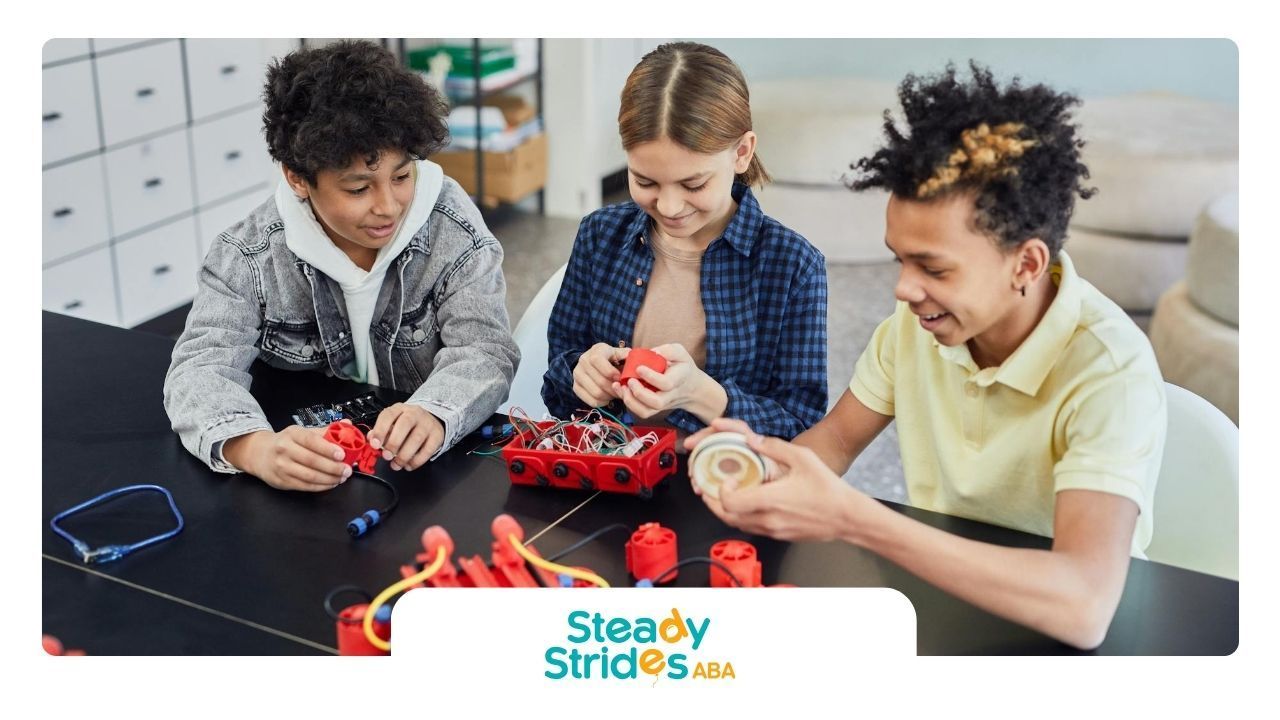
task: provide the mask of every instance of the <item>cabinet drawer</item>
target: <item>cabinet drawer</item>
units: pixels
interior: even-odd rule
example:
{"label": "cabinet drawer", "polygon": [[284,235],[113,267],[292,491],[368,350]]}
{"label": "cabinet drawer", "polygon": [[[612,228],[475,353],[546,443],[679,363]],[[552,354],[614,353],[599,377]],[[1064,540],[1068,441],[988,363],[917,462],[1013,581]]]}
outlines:
{"label": "cabinet drawer", "polygon": [[186,47],[188,80],[191,96],[192,119],[195,120],[256,101],[261,93],[265,67],[261,39],[190,39],[185,41]]}
{"label": "cabinet drawer", "polygon": [[89,39],[81,38],[76,39],[68,38],[55,38],[47,41],[42,48],[42,63],[47,64],[78,57],[87,57],[90,53]]}
{"label": "cabinet drawer", "polygon": [[99,145],[98,124],[91,61],[85,60],[42,70],[42,163],[47,164],[97,149]]}
{"label": "cabinet drawer", "polygon": [[71,254],[107,241],[110,237],[103,180],[102,156],[95,156],[43,172],[42,177],[42,262],[49,263]]}
{"label": "cabinet drawer", "polygon": [[263,182],[269,176],[270,162],[261,128],[260,111],[255,108],[214,121],[194,126],[191,130],[196,179],[197,203],[202,206]]}
{"label": "cabinet drawer", "polygon": [[109,146],[187,122],[180,45],[175,40],[96,58],[105,144]]}
{"label": "cabinet drawer", "polygon": [[197,269],[197,247],[194,218],[188,217],[116,244],[117,279],[120,287],[122,326],[131,327],[191,301],[195,294]]}
{"label": "cabinet drawer", "polygon": [[92,42],[94,53],[103,53],[148,42],[152,40],[151,38],[94,38]]}
{"label": "cabinet drawer", "polygon": [[105,247],[99,250],[44,270],[42,274],[42,307],[47,310],[99,322],[115,325],[119,324],[116,304],[114,276],[112,271],[111,248]]}
{"label": "cabinet drawer", "polygon": [[121,236],[163,219],[191,209],[193,204],[187,134],[185,128],[154,139],[120,148],[105,154],[112,221],[114,236]]}
{"label": "cabinet drawer", "polygon": [[197,221],[200,241],[199,257],[203,258],[219,234],[247,217],[251,211],[267,199],[270,188],[265,187],[259,192],[255,192],[233,200],[210,207],[197,214]]}

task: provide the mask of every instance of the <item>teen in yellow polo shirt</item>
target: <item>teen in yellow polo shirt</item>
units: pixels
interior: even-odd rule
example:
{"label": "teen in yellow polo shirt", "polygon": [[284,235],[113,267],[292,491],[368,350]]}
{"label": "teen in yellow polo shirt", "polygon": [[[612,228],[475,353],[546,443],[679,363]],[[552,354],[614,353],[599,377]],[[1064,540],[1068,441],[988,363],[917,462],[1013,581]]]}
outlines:
{"label": "teen in yellow polo shirt", "polygon": [[[1076,196],[1090,197],[1069,110],[1078,100],[1040,85],[1000,87],[988,72],[974,64],[972,81],[962,83],[951,66],[940,77],[907,77],[899,92],[908,127],[904,132],[886,120],[887,146],[858,163],[854,189],[889,189],[886,243],[902,267],[895,291],[898,309],[879,326],[857,365],[850,387],[823,421],[790,442],[758,436],[739,420],[721,420],[686,441],[691,449],[708,431],[744,431],[753,447],[780,465],[775,482],[746,489],[722,488],[719,499],[702,498],[723,521],[746,530],[788,540],[843,540],[871,549],[938,586],[986,610],[1085,649],[1100,645],[1118,604],[1132,553],[1139,556],[1151,537],[1151,504],[1167,429],[1163,382],[1147,339],[1119,308],[1077,275],[1062,245]],[[904,517],[849,486],[840,477],[864,448],[895,418],[910,501],[917,506],[1054,537],[1051,550],[1011,548],[964,539]]]}

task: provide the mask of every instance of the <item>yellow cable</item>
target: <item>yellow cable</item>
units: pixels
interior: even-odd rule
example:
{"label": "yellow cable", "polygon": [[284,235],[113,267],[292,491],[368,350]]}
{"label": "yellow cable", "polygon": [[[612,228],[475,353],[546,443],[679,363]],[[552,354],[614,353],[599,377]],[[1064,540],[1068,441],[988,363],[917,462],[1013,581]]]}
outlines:
{"label": "yellow cable", "polygon": [[411,586],[424,581],[437,572],[446,560],[446,551],[442,545],[438,550],[436,559],[421,572],[394,584],[381,592],[370,604],[366,610],[363,620],[363,631],[366,638],[373,646],[383,651],[390,651],[390,643],[377,636],[373,629],[374,616],[381,607],[393,596],[405,590]]}
{"label": "yellow cable", "polygon": [[510,534],[509,541],[525,561],[535,566],[551,572],[561,573],[573,578],[590,582],[601,588],[608,588],[609,584],[602,578],[594,573],[585,571],[551,562],[535,555],[523,546],[514,534]]}

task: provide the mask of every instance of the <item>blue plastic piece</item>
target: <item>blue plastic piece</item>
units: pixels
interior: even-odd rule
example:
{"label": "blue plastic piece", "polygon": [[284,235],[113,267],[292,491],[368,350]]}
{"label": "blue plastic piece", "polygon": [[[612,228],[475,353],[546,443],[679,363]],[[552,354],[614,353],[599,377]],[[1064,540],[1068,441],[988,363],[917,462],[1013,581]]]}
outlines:
{"label": "blue plastic piece", "polygon": [[642,578],[636,582],[635,586],[639,588],[650,588],[654,587],[652,580],[647,578]]}
{"label": "blue plastic piece", "polygon": [[506,435],[514,431],[513,425],[509,423],[499,425],[489,425],[481,427],[481,433],[482,437],[489,439]]}
{"label": "blue plastic piece", "polygon": [[568,575],[564,573],[559,573],[557,578],[561,587],[568,588],[573,587],[574,579]]}
{"label": "blue plastic piece", "polygon": [[381,623],[389,623],[391,619],[392,607],[389,605],[384,604],[378,608],[378,610],[374,615],[374,621]]}
{"label": "blue plastic piece", "polygon": [[347,528],[349,534],[353,537],[361,537],[381,522],[381,515],[375,510],[368,510],[360,516],[349,521]]}

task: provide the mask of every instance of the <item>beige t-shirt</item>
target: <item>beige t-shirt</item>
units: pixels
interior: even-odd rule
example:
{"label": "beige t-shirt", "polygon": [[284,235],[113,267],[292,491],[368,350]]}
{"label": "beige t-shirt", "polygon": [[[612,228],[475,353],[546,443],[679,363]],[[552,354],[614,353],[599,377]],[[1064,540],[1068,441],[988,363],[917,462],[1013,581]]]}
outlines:
{"label": "beige t-shirt", "polygon": [[[700,274],[703,251],[684,250],[671,247],[655,232],[651,230],[645,236],[653,251],[654,263],[643,302],[636,319],[632,336],[633,347],[650,348],[671,343],[681,343],[699,368],[704,368],[706,359],[706,319],[700,293]],[[646,422],[652,423],[662,422],[669,413],[663,411]]]}

